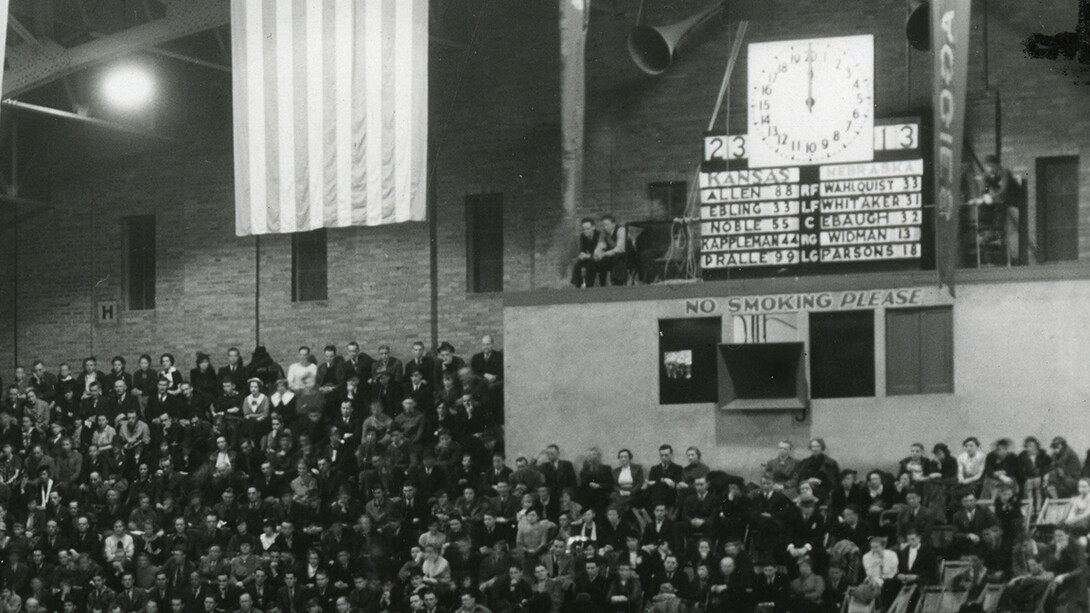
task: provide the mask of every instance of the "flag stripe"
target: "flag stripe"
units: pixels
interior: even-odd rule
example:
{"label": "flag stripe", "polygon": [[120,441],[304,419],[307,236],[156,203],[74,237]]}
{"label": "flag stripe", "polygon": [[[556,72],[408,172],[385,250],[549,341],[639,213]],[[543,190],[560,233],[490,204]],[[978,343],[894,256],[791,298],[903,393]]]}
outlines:
{"label": "flag stripe", "polygon": [[[352,179],[351,175],[352,149],[351,115],[352,109],[351,85],[352,75],[352,55],[348,53],[336,53],[334,61],[335,111],[337,131],[335,135],[336,201],[337,205],[336,226],[348,226],[351,222],[352,196]],[[335,50],[352,50],[353,0],[337,0],[335,6]]]}
{"label": "flag stripe", "polygon": [[290,232],[351,225],[372,225],[425,219],[427,128],[427,0],[232,0],[232,22],[235,159],[236,234],[241,235]]}
{"label": "flag stripe", "polygon": [[245,28],[244,38],[249,68],[246,73],[247,87],[246,101],[249,121],[258,128],[248,130],[250,193],[251,203],[249,208],[251,229],[254,234],[265,234],[268,230],[265,221],[267,217],[266,194],[265,112],[263,79],[264,75],[263,43],[264,39],[262,5],[258,3],[250,6],[246,12],[243,24]]}
{"label": "flag stripe", "polygon": [[[279,168],[278,176],[280,180],[279,203],[270,203],[269,210],[274,210],[278,204],[279,232],[293,232],[296,227],[294,211],[296,206],[295,155],[295,131],[292,126],[295,115],[295,70],[280,69],[276,84],[277,119],[276,128]],[[278,67],[293,67],[294,22],[294,11],[297,3],[292,1],[275,3],[277,27],[276,38],[276,63]]]}
{"label": "flag stripe", "polygon": [[[249,150],[247,132],[243,129],[247,124],[246,105],[235,103],[233,107],[235,178],[236,235],[241,236],[253,234],[250,222],[250,208],[252,204],[250,199]],[[233,2],[231,9],[231,36],[233,43],[232,61],[237,65],[248,65],[245,45],[238,43],[245,39],[245,29],[247,5],[245,2]],[[233,80],[232,96],[235,101],[247,100],[246,78],[238,78],[237,73]]]}

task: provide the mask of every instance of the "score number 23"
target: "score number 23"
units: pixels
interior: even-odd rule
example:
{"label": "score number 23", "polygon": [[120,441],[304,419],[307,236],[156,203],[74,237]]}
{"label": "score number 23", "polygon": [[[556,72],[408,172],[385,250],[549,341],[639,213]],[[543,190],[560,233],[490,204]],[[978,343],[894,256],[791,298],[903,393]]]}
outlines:
{"label": "score number 23", "polygon": [[[914,123],[907,124],[880,125],[874,127],[874,147],[875,151],[898,150],[913,150],[919,148],[919,125]],[[739,160],[747,158],[747,135],[740,134],[726,136],[720,135],[704,137],[704,161],[725,160]]]}

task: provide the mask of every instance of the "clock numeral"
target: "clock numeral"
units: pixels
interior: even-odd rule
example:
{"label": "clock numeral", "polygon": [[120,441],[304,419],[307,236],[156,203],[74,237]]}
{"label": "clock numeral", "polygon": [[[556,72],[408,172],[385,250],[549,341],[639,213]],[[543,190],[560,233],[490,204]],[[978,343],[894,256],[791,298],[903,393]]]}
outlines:
{"label": "clock numeral", "polygon": [[815,153],[817,150],[817,143],[812,141],[807,143],[806,144],[806,148],[805,148],[807,153]]}
{"label": "clock numeral", "polygon": [[770,108],[770,102],[767,100],[761,100],[758,106],[760,110],[769,110]]}
{"label": "clock numeral", "polygon": [[772,89],[770,85],[765,85],[761,87],[761,91],[762,95],[771,95],[772,91]]}
{"label": "clock numeral", "polygon": [[786,134],[782,134],[778,135],[778,143],[779,145],[783,145],[787,143],[788,138]]}
{"label": "clock numeral", "polygon": [[835,141],[839,141],[840,139],[840,132],[838,131],[834,131],[833,134],[833,140]]}

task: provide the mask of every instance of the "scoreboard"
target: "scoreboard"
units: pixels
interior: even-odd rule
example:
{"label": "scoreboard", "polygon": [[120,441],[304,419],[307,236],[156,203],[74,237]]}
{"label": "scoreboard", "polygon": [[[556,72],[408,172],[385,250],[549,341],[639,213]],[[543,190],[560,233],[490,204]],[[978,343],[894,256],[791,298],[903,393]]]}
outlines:
{"label": "scoreboard", "polygon": [[747,136],[707,134],[704,144],[704,157],[699,175],[700,227],[700,261],[702,269],[823,268],[831,264],[917,263],[923,255],[925,172],[918,121],[888,123],[874,126],[874,161],[842,164],[749,168],[746,160]]}

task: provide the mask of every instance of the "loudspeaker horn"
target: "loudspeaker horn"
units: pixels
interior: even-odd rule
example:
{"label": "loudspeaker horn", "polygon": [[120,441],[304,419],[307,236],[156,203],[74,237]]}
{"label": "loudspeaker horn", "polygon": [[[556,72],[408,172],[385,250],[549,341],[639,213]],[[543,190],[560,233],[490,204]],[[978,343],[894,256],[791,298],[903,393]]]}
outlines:
{"label": "loudspeaker horn", "polygon": [[684,41],[696,28],[726,7],[726,1],[717,3],[690,17],[672,24],[661,26],[636,25],[629,34],[627,44],[630,55],[635,64],[644,72],[652,76],[661,74],[669,68],[677,51]]}
{"label": "loudspeaker horn", "polygon": [[913,0],[913,7],[906,21],[905,30],[907,39],[912,47],[918,50],[925,51],[930,49],[930,2],[927,0]]}

